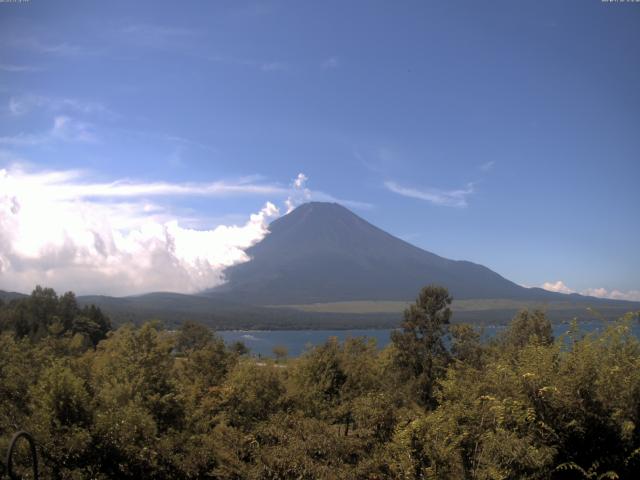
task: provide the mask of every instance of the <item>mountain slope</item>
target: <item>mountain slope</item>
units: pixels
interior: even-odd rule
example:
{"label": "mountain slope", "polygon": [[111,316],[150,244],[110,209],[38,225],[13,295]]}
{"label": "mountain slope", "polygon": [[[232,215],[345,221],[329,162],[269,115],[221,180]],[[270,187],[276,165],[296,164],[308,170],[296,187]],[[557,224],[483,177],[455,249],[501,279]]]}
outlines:
{"label": "mountain slope", "polygon": [[26,294],[16,292],[6,291],[0,290],[0,300],[4,302],[8,302],[12,300],[18,299],[26,297]]}
{"label": "mountain slope", "polygon": [[332,203],[311,202],[303,205],[272,223],[269,228],[270,234],[247,251],[252,260],[226,269],[227,283],[209,293],[253,304],[283,305],[352,300],[412,300],[421,287],[431,282],[446,286],[455,298],[552,299],[560,298],[557,294],[538,289],[527,289],[514,283],[485,267],[471,262],[450,260],[418,248],[377,228],[338,204]]}

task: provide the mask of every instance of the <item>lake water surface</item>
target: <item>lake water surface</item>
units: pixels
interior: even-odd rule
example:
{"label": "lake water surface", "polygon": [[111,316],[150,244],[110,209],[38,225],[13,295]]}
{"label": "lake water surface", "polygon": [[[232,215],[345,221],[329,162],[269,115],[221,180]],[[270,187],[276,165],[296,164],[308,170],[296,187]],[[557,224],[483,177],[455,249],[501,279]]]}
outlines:
{"label": "lake water surface", "polygon": [[[228,343],[242,341],[250,350],[252,355],[261,356],[272,356],[272,349],[276,346],[285,346],[288,350],[290,356],[299,356],[307,348],[324,343],[329,337],[336,337],[341,341],[350,337],[365,337],[375,339],[377,344],[380,348],[386,347],[390,340],[391,329],[357,329],[355,330],[281,330],[259,331],[245,331],[237,330],[216,332]],[[587,333],[602,330],[607,326],[598,320],[592,322],[582,322],[578,324],[581,332]],[[483,338],[491,338],[506,327],[502,326],[484,326]],[[554,325],[553,330],[556,337],[566,333],[570,326],[568,323]],[[640,339],[640,325],[636,322],[632,327],[634,334]]]}

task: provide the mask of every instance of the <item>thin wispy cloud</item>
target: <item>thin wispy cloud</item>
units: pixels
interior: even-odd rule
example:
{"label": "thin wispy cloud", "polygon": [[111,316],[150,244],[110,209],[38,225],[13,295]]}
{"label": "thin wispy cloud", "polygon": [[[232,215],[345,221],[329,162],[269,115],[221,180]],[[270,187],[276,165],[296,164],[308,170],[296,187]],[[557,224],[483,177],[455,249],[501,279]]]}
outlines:
{"label": "thin wispy cloud", "polygon": [[149,24],[127,24],[116,32],[118,37],[124,37],[128,43],[142,48],[168,50],[179,52],[186,55],[212,62],[258,69],[263,72],[279,72],[289,70],[289,65],[285,62],[271,59],[265,60],[253,59],[231,55],[199,54],[203,41],[204,32],[194,29],[177,26]]}
{"label": "thin wispy cloud", "polygon": [[184,152],[185,148],[181,145],[177,145],[170,154],[168,158],[168,163],[173,167],[183,167],[186,165],[184,157]]}
{"label": "thin wispy cloud", "polygon": [[324,69],[334,69],[339,67],[340,65],[339,59],[336,57],[330,57],[326,59],[321,63],[321,67]]}
{"label": "thin wispy cloud", "polygon": [[36,134],[28,134],[22,133],[11,136],[4,136],[0,137],[0,145],[17,146],[26,146],[24,147],[37,146],[57,142],[78,143],[94,143],[98,141],[98,137],[91,124],[74,119],[68,116],[61,115],[54,117],[52,128],[48,131]]}
{"label": "thin wispy cloud", "polygon": [[356,209],[365,210],[369,210],[375,207],[372,203],[359,201],[340,198],[320,191],[313,191],[311,196],[311,200],[315,201],[326,202],[331,202],[340,204],[347,207]]}
{"label": "thin wispy cloud", "polygon": [[307,183],[309,179],[304,173],[299,173],[295,179],[291,183],[287,199],[285,200],[286,212],[291,212],[294,208],[303,203],[311,201],[330,202],[338,203],[351,208],[360,209],[370,209],[374,207],[371,203],[338,198],[322,191],[312,190],[307,187]]}
{"label": "thin wispy cloud", "polygon": [[170,142],[172,142],[182,146],[188,146],[210,151],[214,152],[218,150],[213,146],[196,141],[183,137],[175,135],[160,135],[161,137]]}
{"label": "thin wispy cloud", "polygon": [[212,62],[238,66],[256,69],[266,73],[275,72],[282,72],[290,70],[290,67],[288,63],[280,61],[268,60],[260,60],[222,55],[206,55],[201,57],[205,60]]}
{"label": "thin wispy cloud", "polygon": [[59,200],[102,198],[106,199],[190,196],[219,197],[244,196],[282,197],[287,196],[286,205],[294,207],[309,200],[324,201],[333,201],[362,208],[372,208],[370,203],[347,200],[340,200],[333,196],[321,191],[313,191],[306,187],[308,177],[301,172],[288,187],[272,183],[257,183],[264,178],[259,175],[242,177],[234,181],[222,180],[211,182],[188,182],[182,183],[160,182],[136,182],[128,180],[118,180],[111,182],[94,182],[88,181],[86,172],[72,170],[32,173],[19,166],[14,166],[10,171],[11,177],[23,183],[38,187],[47,188],[51,196]]}
{"label": "thin wispy cloud", "polygon": [[92,125],[66,116],[57,116],[54,120],[54,125],[49,135],[51,138],[69,142],[93,143],[98,140],[98,136],[94,133]]}
{"label": "thin wispy cloud", "polygon": [[486,172],[487,172],[493,169],[496,163],[495,161],[489,161],[485,163],[484,163],[479,167],[481,171]]}
{"label": "thin wispy cloud", "polygon": [[393,181],[386,181],[384,184],[387,189],[392,192],[407,197],[426,201],[435,205],[442,206],[463,208],[468,206],[467,197],[474,193],[473,184],[469,183],[465,188],[452,190],[443,190],[431,188],[425,189],[420,189],[403,186]]}
{"label": "thin wispy cloud", "polygon": [[20,134],[8,136],[0,136],[0,145],[13,146],[13,147],[22,146],[33,146],[40,145],[48,141],[52,138],[49,133],[43,134],[28,134],[20,133]]}
{"label": "thin wispy cloud", "polygon": [[179,135],[132,129],[130,128],[114,128],[110,130],[118,135],[125,137],[134,139],[137,141],[149,142],[150,141],[156,144],[160,142],[168,144],[174,152],[178,148],[185,152],[188,148],[192,148],[214,153],[219,153],[219,149],[212,145]]}
{"label": "thin wispy cloud", "polygon": [[41,53],[58,55],[65,56],[75,56],[80,55],[86,53],[86,50],[81,47],[77,45],[73,45],[68,43],[50,44],[46,44],[40,43],[34,40],[31,44],[33,49]]}
{"label": "thin wispy cloud", "polygon": [[103,197],[107,198],[128,197],[173,196],[205,196],[220,197],[238,195],[281,195],[286,194],[288,190],[279,186],[242,183],[235,183],[223,181],[218,181],[210,183],[186,183],[180,184],[163,182],[147,183],[133,183],[124,181],[117,182],[80,185],[74,185],[69,192],[78,197]]}
{"label": "thin wispy cloud", "polygon": [[42,68],[34,66],[29,65],[7,64],[0,64],[0,71],[12,73],[21,73],[38,72],[42,70]]}
{"label": "thin wispy cloud", "polygon": [[134,182],[126,180],[99,183],[88,181],[86,173],[78,170],[71,170],[33,173],[17,166],[9,172],[12,178],[21,185],[28,185],[47,189],[51,197],[60,200],[99,198],[111,199],[124,198],[174,196],[204,196],[221,197],[239,195],[285,195],[289,193],[290,189],[276,185],[249,183],[244,178],[236,182],[228,181],[218,181],[206,183]]}
{"label": "thin wispy cloud", "polygon": [[271,14],[276,11],[276,5],[273,3],[260,1],[262,2],[237,3],[233,3],[228,13],[229,17],[250,18],[260,17]]}
{"label": "thin wispy cloud", "polygon": [[173,196],[200,196],[223,197],[242,195],[285,195],[290,193],[291,189],[273,184],[260,184],[250,182],[257,177],[244,177],[234,181],[222,180],[211,182],[172,183],[168,182],[137,182],[126,180],[118,180],[111,182],[90,182],[87,172],[79,170],[69,170],[30,172],[16,164],[8,170],[2,170],[14,181],[22,185],[28,185],[35,190],[45,189],[50,197],[57,200],[64,200],[98,198],[106,199]]}
{"label": "thin wispy cloud", "polygon": [[29,37],[16,37],[10,43],[17,48],[31,51],[39,54],[65,57],[69,57],[99,54],[100,51],[75,44],[67,42],[53,42],[43,41],[36,37],[31,36]]}
{"label": "thin wispy cloud", "polygon": [[387,146],[381,147],[369,148],[364,149],[354,148],[352,152],[355,158],[368,170],[373,173],[386,176],[397,170],[398,166],[406,164],[404,156],[399,153],[394,149]]}
{"label": "thin wispy cloud", "polygon": [[228,54],[218,54],[204,53],[203,47],[206,43],[206,32],[197,29],[187,28],[179,26],[140,23],[126,25],[112,33],[118,40],[125,39],[127,45],[133,45],[140,48],[171,51],[202,60],[210,62],[239,66],[256,69],[266,73],[288,71],[290,67],[289,63],[276,59],[258,59]]}
{"label": "thin wispy cloud", "polygon": [[120,29],[118,33],[126,38],[127,43],[132,43],[138,46],[154,48],[172,48],[185,46],[198,36],[200,32],[192,29],[181,27],[163,25],[147,24],[129,24]]}
{"label": "thin wispy cloud", "polygon": [[281,62],[268,62],[264,63],[260,63],[259,65],[261,70],[266,72],[283,71],[288,69],[288,67],[285,63]]}
{"label": "thin wispy cloud", "polygon": [[9,99],[8,106],[9,112],[13,115],[23,115],[37,109],[42,109],[54,112],[69,112],[80,113],[86,115],[94,115],[114,119],[118,115],[101,102],[91,101],[73,98],[62,98],[31,94],[15,95]]}

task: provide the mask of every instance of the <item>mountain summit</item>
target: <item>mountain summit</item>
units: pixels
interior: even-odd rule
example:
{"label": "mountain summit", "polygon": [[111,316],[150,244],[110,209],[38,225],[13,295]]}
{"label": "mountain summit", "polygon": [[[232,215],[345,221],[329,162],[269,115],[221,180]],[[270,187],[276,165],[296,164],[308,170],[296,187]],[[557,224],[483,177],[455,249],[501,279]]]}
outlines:
{"label": "mountain summit", "polygon": [[273,305],[300,304],[356,300],[412,300],[423,285],[434,283],[446,286],[456,299],[485,298],[520,299],[544,299],[557,298],[557,294],[538,289],[527,289],[514,283],[485,267],[471,262],[449,260],[414,246],[374,226],[341,205],[334,203],[312,202],[300,206],[288,214],[271,223],[268,236],[246,251],[252,260],[226,269],[227,283],[215,289],[211,293],[254,304]]}

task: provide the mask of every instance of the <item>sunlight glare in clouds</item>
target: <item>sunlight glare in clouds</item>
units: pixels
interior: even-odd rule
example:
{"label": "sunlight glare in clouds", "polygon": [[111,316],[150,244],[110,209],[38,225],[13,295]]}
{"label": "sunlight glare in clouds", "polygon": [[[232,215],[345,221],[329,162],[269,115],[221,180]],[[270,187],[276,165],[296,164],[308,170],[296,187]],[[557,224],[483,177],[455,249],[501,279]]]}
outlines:
{"label": "sunlight glare in clouds", "polygon": [[[89,198],[91,191],[82,181],[82,173],[75,171],[36,173],[27,173],[18,169],[0,170],[0,289],[28,292],[37,284],[51,286],[59,290],[74,290],[80,293],[99,293],[115,295],[126,295],[155,291],[193,292],[220,284],[223,280],[222,272],[226,266],[249,260],[244,250],[262,239],[268,232],[268,219],[278,215],[280,211],[269,201],[243,225],[221,225],[208,231],[184,228],[160,207],[135,198],[158,190],[139,183],[126,191],[133,197],[127,201],[107,202]],[[122,196],[122,185],[115,183],[97,188],[98,197],[108,197],[108,186],[113,185],[116,199]],[[170,184],[162,184],[164,190],[171,192]]]}

